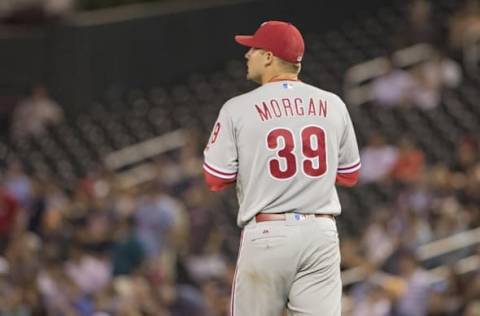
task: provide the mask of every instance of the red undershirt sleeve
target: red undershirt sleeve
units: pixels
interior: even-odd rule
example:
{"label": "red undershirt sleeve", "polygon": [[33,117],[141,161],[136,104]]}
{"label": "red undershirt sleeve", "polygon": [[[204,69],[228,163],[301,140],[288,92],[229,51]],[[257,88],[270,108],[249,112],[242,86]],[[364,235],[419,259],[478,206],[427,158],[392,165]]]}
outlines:
{"label": "red undershirt sleeve", "polygon": [[359,175],[360,175],[360,171],[358,169],[357,171],[349,173],[337,173],[336,178],[336,183],[343,186],[350,187],[354,186],[358,181]]}
{"label": "red undershirt sleeve", "polygon": [[204,178],[208,188],[212,191],[219,191],[225,189],[236,181],[237,180],[233,179],[228,180],[217,177],[209,173],[204,169]]}

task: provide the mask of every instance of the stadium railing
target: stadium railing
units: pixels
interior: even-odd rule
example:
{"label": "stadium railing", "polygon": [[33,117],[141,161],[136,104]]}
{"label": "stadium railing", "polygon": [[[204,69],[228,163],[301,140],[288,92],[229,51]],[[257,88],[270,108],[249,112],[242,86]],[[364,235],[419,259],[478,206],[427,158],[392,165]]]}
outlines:
{"label": "stadium railing", "polygon": [[[417,258],[422,262],[446,255],[450,253],[480,244],[480,227],[474,229],[456,234],[446,238],[430,242],[419,247],[416,251]],[[343,285],[348,286],[360,282],[370,280],[377,280],[393,276],[383,272],[376,272],[369,276],[363,267],[355,267],[342,272]],[[474,254],[456,261],[453,267],[456,274],[465,274],[480,269],[480,255]],[[426,270],[431,274],[431,282],[435,283],[446,280],[451,269],[452,265],[447,264]]]}

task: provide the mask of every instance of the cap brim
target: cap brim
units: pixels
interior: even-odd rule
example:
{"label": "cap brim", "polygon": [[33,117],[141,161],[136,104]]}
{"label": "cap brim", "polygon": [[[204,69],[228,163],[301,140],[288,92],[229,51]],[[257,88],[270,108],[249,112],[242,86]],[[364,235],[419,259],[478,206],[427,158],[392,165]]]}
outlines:
{"label": "cap brim", "polygon": [[235,41],[239,44],[248,47],[255,47],[253,40],[253,36],[249,35],[236,35],[235,37]]}

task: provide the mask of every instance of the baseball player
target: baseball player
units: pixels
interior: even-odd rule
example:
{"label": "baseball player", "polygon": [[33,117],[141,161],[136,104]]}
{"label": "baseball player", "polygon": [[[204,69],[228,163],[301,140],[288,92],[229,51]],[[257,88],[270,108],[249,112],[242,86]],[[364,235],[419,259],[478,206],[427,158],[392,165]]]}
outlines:
{"label": "baseball player", "polygon": [[231,299],[231,316],[280,316],[285,307],[291,315],[340,316],[341,310],[340,252],[335,217],[341,210],[335,184],[350,186],[355,184],[359,175],[360,163],[355,133],[347,108],[340,98],[334,94],[309,85],[298,80],[304,48],[304,40],[298,29],[289,22],[269,21],[262,24],[253,36],[236,36],[235,41],[250,48],[245,56],[248,70],[247,78],[261,84],[259,88],[229,100],[222,107],[204,152],[204,171],[206,183],[214,192],[235,183],[239,202],[238,225],[243,228]]}

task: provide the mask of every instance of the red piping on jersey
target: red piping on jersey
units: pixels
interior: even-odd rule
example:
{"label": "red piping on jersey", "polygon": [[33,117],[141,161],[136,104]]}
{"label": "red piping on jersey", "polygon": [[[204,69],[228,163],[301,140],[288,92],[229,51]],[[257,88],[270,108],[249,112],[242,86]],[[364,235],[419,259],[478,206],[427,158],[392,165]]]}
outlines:
{"label": "red piping on jersey", "polygon": [[214,168],[205,162],[204,161],[204,166],[205,166],[209,169],[210,169],[215,172],[219,174],[224,176],[231,177],[237,174],[235,173],[237,172],[230,173],[224,172],[219,170],[215,168]]}
{"label": "red piping on jersey", "polygon": [[337,173],[336,178],[336,183],[343,186],[350,187],[354,186],[358,181],[358,180],[360,173],[358,170],[357,171],[350,173]]}
{"label": "red piping on jersey", "polygon": [[204,178],[208,188],[212,191],[219,191],[224,189],[235,182],[236,180],[234,179],[228,180],[220,178],[211,174],[205,169],[204,170]]}
{"label": "red piping on jersey", "polygon": [[337,171],[345,171],[343,170],[353,169],[357,167],[362,163],[360,162],[357,163],[351,166],[338,168]]}
{"label": "red piping on jersey", "polygon": [[[214,191],[218,191],[222,190],[226,188],[235,182],[235,179],[231,180],[226,180],[215,176],[211,174],[204,170],[204,178],[209,190]],[[357,169],[357,171],[350,173],[337,173],[336,178],[336,183],[339,185],[350,187],[354,186],[358,181],[360,173]]]}

